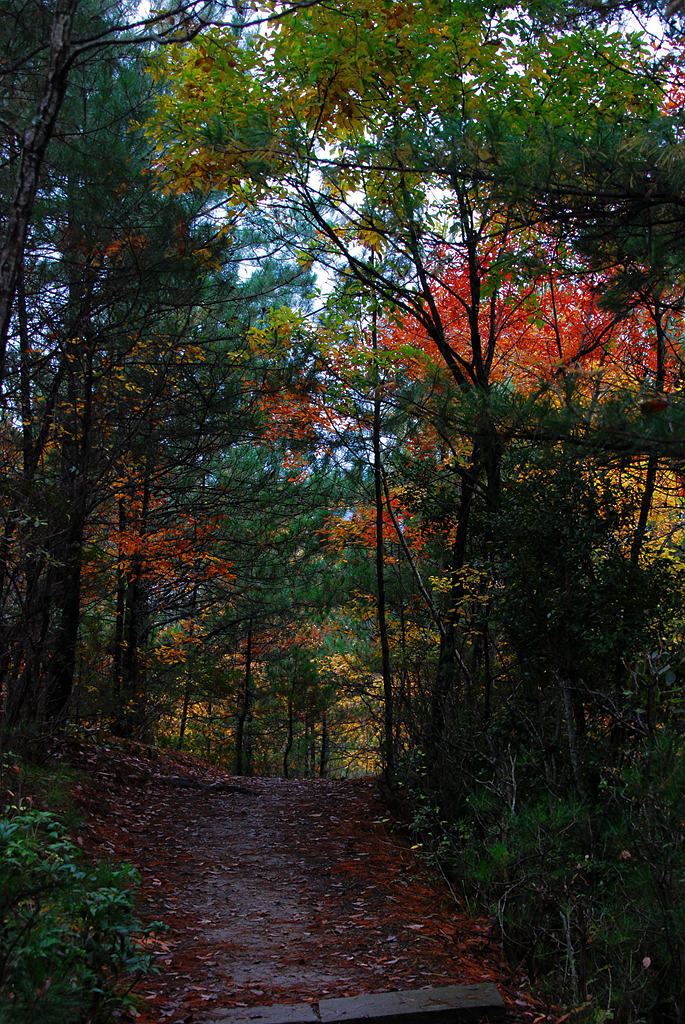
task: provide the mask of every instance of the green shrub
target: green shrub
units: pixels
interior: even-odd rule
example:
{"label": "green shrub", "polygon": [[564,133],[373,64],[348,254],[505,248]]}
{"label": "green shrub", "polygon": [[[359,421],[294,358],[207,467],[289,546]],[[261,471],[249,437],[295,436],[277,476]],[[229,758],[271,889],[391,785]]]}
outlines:
{"label": "green shrub", "polygon": [[685,1018],[685,907],[682,900],[685,860],[681,826],[685,816],[685,751],[681,737],[664,730],[648,741],[624,769],[607,772],[595,801],[588,803],[571,796],[521,794],[515,812],[505,806],[495,807],[491,792],[471,794],[460,827],[461,845],[451,850],[451,867],[461,875],[466,889],[499,918],[507,954],[524,963],[539,993],[555,1001],[582,1008],[588,1021],[611,1019],[629,1024],[644,1021],[682,1022]]}
{"label": "green shrub", "polygon": [[67,836],[64,826],[50,813],[14,807],[0,821],[0,1024],[28,1024],[37,1020],[42,1024],[81,1024],[106,1019],[109,1011],[127,999],[116,987],[121,977],[148,969],[149,957],[134,943],[134,934],[141,929],[133,914],[134,894],[137,876],[132,868],[101,863],[95,866],[85,865],[80,852]]}

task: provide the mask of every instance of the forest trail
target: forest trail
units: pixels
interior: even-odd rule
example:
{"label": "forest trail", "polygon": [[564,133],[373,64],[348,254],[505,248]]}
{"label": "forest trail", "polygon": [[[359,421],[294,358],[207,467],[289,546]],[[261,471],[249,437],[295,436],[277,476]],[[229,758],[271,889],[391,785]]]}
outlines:
{"label": "forest trail", "polygon": [[[167,927],[150,942],[160,972],[140,982],[137,1024],[211,1024],[232,1008],[277,1003],[313,1002],[321,998],[439,985],[496,982],[507,1005],[507,1020],[535,1024],[553,1017],[524,990],[523,981],[503,965],[499,943],[490,922],[470,920],[460,912],[448,890],[433,879],[399,830],[391,829],[374,781],[287,780],[268,778],[236,779],[185,756],[158,752],[152,761],[145,748],[81,746],[71,750],[68,759],[88,771],[73,789],[85,816],[76,841],[87,850],[134,864],[142,874],[141,913],[145,920],[162,920]],[[238,785],[248,792],[182,788],[172,776]]]}

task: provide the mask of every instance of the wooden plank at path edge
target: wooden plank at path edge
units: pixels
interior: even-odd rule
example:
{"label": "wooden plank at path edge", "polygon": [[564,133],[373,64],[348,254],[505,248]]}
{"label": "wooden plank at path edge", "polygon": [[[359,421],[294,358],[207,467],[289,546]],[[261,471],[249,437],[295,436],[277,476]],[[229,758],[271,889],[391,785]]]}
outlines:
{"label": "wooden plank at path edge", "polygon": [[212,1024],[320,1024],[381,1024],[395,1020],[401,1024],[457,1024],[462,1021],[475,1019],[492,1020],[502,1018],[505,1013],[505,1006],[495,984],[486,983],[473,985],[458,985],[407,991],[386,992],[320,1000],[316,1006],[303,1003],[290,1005],[286,1004],[235,1009],[223,1016],[213,1018]]}
{"label": "wooden plank at path edge", "polygon": [[506,1009],[495,984],[477,984],[371,994],[339,999],[326,999],[319,1002],[318,1007],[322,1024],[362,1024],[392,1020],[399,1020],[404,1024],[444,1024],[465,1019],[501,1017]]}

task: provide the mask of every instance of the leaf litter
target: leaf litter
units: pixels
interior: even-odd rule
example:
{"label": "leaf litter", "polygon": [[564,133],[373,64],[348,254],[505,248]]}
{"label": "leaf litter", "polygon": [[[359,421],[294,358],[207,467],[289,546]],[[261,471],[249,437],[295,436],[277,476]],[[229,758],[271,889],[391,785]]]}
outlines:
{"label": "leaf litter", "polygon": [[[89,853],[132,863],[141,874],[140,915],[146,922],[161,921],[165,927],[145,940],[157,966],[156,972],[136,982],[137,1008],[128,1018],[139,1024],[211,1024],[231,1009],[432,986],[496,982],[507,1006],[507,1020],[517,1024],[555,1024],[559,1013],[532,997],[525,977],[505,963],[496,928],[488,918],[472,919],[456,903],[448,888],[429,871],[398,826],[393,828],[375,780],[287,780],[275,778],[237,778],[187,755],[122,742],[100,745],[72,741],[61,755],[88,772],[73,788],[84,817],[76,840]],[[180,776],[201,783],[198,791],[171,784]],[[216,783],[242,787],[240,792],[207,788]]]}

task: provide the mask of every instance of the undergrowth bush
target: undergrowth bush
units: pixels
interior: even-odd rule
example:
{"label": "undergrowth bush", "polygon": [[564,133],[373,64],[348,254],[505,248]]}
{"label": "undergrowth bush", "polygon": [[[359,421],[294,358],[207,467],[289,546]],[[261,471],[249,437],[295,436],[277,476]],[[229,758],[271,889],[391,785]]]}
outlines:
{"label": "undergrowth bush", "polygon": [[506,955],[525,966],[540,996],[575,1009],[574,1019],[596,1023],[611,1020],[621,1024],[681,1024],[685,1019],[685,906],[682,898],[685,864],[682,827],[685,819],[685,746],[678,734],[663,730],[647,741],[623,768],[607,771],[592,802],[540,789],[519,790],[515,809],[494,787],[473,785],[458,815],[442,822],[440,813],[430,813],[425,795],[417,804],[416,826],[425,838],[428,824],[429,845],[454,878],[460,879],[467,897],[499,918]]}
{"label": "undergrowth bush", "polygon": [[149,969],[149,958],[134,938],[141,930],[133,912],[136,872],[130,867],[105,864],[86,865],[78,849],[67,836],[64,826],[51,814],[29,808],[8,808],[0,823],[0,1024],[86,1024],[107,1019],[111,1010],[128,1002],[128,996],[119,986],[122,977]]}

